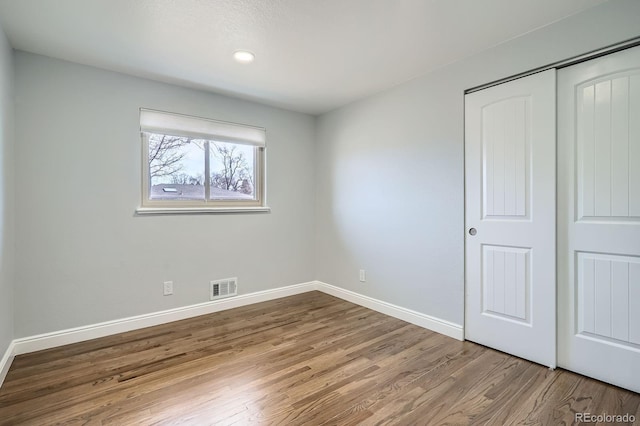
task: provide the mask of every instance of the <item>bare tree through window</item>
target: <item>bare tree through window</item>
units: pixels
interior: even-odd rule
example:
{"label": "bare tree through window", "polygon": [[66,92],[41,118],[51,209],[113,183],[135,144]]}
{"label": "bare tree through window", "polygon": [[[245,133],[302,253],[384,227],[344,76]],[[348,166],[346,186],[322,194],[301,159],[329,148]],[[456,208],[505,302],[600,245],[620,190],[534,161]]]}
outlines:
{"label": "bare tree through window", "polygon": [[212,170],[211,177],[211,186],[222,189],[247,194],[252,194],[253,190],[253,167],[249,165],[249,160],[244,152],[239,149],[238,145],[226,143],[211,143],[210,148],[213,155],[217,158],[218,162],[221,166],[216,172]]}
{"label": "bare tree through window", "polygon": [[149,140],[149,174],[152,181],[158,178],[172,177],[177,175],[181,172],[183,167],[181,163],[186,154],[181,148],[191,142],[189,138],[155,134],[151,134]]}
{"label": "bare tree through window", "polygon": [[[254,195],[254,146],[211,141],[151,133],[149,137],[149,160],[150,198],[155,199],[184,199],[193,200],[216,199],[251,199]],[[205,186],[208,182],[211,191],[206,195]],[[209,164],[209,177],[205,172],[207,160]]]}

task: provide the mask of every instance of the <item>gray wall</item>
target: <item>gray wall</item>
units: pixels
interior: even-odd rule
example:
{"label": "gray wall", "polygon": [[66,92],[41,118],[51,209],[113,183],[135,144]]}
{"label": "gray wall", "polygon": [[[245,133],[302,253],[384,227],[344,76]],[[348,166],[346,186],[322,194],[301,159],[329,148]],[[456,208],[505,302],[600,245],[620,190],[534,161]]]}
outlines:
{"label": "gray wall", "polygon": [[14,278],[14,212],[13,172],[14,116],[13,94],[14,76],[13,52],[1,27],[0,29],[0,358],[3,356],[14,336],[14,304],[13,300]]}
{"label": "gray wall", "polygon": [[[208,301],[209,280],[238,276],[239,293],[248,293],[313,280],[314,194],[314,117],[240,100],[146,80],[21,52],[16,52],[16,165],[16,223],[17,227],[15,309],[16,338]],[[270,214],[224,214],[210,215],[134,216],[141,197],[141,148],[138,112],[140,106],[266,127],[267,131],[268,157],[267,179]],[[174,296],[162,296],[162,281],[174,280]]]}
{"label": "gray wall", "polygon": [[[393,89],[321,116],[317,125],[316,278],[325,282],[459,324],[464,321],[464,236],[463,91],[469,88],[583,53],[640,35],[640,0],[618,0],[587,11],[401,85]],[[367,270],[367,283],[358,282],[358,268]]]}

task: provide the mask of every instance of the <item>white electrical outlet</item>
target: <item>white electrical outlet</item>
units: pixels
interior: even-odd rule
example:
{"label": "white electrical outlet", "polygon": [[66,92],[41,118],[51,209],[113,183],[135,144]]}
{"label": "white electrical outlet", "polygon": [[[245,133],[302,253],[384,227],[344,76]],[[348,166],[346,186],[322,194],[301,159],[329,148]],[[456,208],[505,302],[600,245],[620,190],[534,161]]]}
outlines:
{"label": "white electrical outlet", "polygon": [[365,282],[366,280],[366,276],[365,271],[366,270],[362,269],[360,270],[359,271],[359,281],[361,282]]}
{"label": "white electrical outlet", "polygon": [[171,281],[165,281],[163,284],[163,292],[164,296],[172,295],[173,293],[173,282]]}

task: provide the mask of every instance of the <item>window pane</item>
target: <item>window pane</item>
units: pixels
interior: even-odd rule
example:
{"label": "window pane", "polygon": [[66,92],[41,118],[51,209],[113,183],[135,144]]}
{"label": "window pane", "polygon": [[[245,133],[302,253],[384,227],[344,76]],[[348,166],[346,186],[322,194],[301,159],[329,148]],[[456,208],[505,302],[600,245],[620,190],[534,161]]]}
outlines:
{"label": "window pane", "polygon": [[250,145],[216,142],[210,141],[210,199],[215,200],[255,200],[255,147]]}
{"label": "window pane", "polygon": [[205,141],[159,134],[149,134],[149,159],[150,191],[149,198],[153,200],[205,200],[204,184],[205,166],[204,158],[205,148]]}

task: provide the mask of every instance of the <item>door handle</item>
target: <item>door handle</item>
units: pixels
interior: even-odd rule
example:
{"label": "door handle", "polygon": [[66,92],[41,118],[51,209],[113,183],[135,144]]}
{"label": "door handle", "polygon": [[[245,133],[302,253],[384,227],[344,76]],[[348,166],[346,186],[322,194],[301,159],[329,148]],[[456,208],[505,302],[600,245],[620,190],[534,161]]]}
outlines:
{"label": "door handle", "polygon": [[469,232],[469,235],[474,236],[478,233],[477,232],[476,228],[470,228],[468,232]]}

